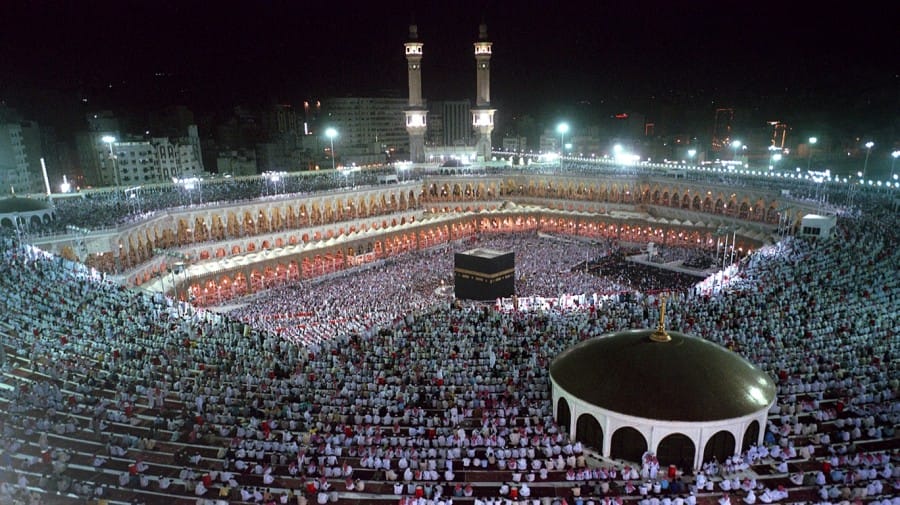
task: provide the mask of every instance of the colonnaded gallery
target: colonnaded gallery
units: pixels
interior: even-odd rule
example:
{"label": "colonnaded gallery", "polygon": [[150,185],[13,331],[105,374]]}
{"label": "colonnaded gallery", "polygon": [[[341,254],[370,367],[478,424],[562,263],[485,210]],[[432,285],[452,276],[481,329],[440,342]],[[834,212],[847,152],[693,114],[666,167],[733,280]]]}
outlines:
{"label": "colonnaded gallery", "polygon": [[300,195],[286,194],[239,202],[217,202],[165,210],[140,221],[100,231],[80,231],[35,239],[36,246],[120,277],[125,285],[168,292],[199,306],[208,306],[299,279],[307,279],[481,233],[524,231],[554,232],[640,244],[714,246],[723,229],[734,235],[735,250],[744,255],[775,238],[782,227],[798,225],[802,216],[815,211],[814,205],[784,198],[779,190],[673,178],[666,175],[546,175],[511,169],[508,174],[426,175],[419,180]]}

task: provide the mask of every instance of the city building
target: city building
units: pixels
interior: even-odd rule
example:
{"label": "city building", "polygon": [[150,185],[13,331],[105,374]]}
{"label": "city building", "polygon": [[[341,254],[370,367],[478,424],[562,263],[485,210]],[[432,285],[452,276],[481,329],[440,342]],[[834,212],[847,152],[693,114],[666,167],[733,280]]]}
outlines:
{"label": "city building", "polygon": [[[112,156],[106,143],[98,147],[101,151],[97,153],[102,161],[103,186],[128,186],[156,182],[171,182],[170,178],[156,177],[156,157],[157,149],[149,141],[124,141],[111,143]],[[160,152],[164,155],[168,165],[168,150],[174,154],[174,146],[168,144],[161,147]]]}
{"label": "city building", "polygon": [[322,105],[320,100],[307,100],[303,102],[303,130],[304,134],[309,134],[313,125],[318,122],[322,113]]}
{"label": "city building", "polygon": [[219,152],[217,160],[218,174],[225,176],[231,176],[235,177],[253,175],[260,173],[257,164],[256,151],[248,149],[234,150]]}
{"label": "city building", "polygon": [[[443,110],[442,104],[445,102],[437,101],[429,101],[428,120],[428,126],[425,137],[426,145],[426,150],[431,150],[445,145]],[[467,125],[468,123],[468,114],[465,119]]]}
{"label": "city building", "polygon": [[317,143],[315,137],[311,135],[309,126],[297,113],[291,104],[275,104],[263,109],[259,114],[260,132],[261,141],[256,144],[255,164],[259,173],[307,170],[315,166],[316,162],[320,160]]}
{"label": "city building", "polygon": [[409,140],[407,128],[402,120],[407,112],[408,101],[402,98],[380,97],[338,97],[323,100],[323,117],[319,122],[321,131],[315,133],[322,141],[322,149],[330,149],[330,143],[324,136],[325,127],[333,127],[338,131],[334,141],[335,152],[339,163],[349,164],[353,162],[360,164],[384,161],[386,152],[395,153],[408,152]]}
{"label": "city building", "polygon": [[466,146],[471,144],[473,131],[470,123],[471,113],[471,105],[469,100],[458,100],[454,101],[446,101],[438,102],[441,111],[442,133],[442,144],[445,146]]}
{"label": "city building", "polygon": [[502,140],[502,147],[504,151],[517,152],[525,151],[527,148],[527,138],[520,136],[514,136],[510,137],[504,137]]}
{"label": "city building", "polygon": [[86,119],[88,127],[88,131],[93,132],[118,132],[120,129],[120,124],[119,120],[112,111],[106,110],[96,112],[87,114]]}
{"label": "city building", "polygon": [[711,145],[712,152],[719,154],[723,149],[727,151],[733,139],[733,132],[735,116],[733,108],[719,108],[715,110],[715,115]]}
{"label": "city building", "polygon": [[552,130],[547,128],[539,137],[539,151],[544,153],[560,151],[561,147],[560,142],[560,135]]}
{"label": "city building", "polygon": [[262,132],[269,139],[285,134],[301,134],[303,131],[303,121],[297,116],[296,112],[291,104],[275,104],[262,111],[260,115]]}
{"label": "city building", "polygon": [[155,137],[178,137],[192,125],[197,124],[194,114],[191,110],[182,105],[177,105],[164,108],[160,110],[152,111],[149,115],[149,134]]}
{"label": "city building", "polygon": [[785,149],[787,146],[786,142],[789,129],[788,125],[780,121],[768,121],[767,123],[771,129],[771,146],[781,150]]}
{"label": "city building", "polygon": [[177,138],[161,137],[130,137],[122,138],[115,132],[105,131],[81,133],[77,139],[87,185],[94,186],[128,186],[166,182],[179,178],[202,176],[205,172],[202,160],[199,136],[196,125],[190,125],[185,136]]}
{"label": "city building", "polygon": [[22,136],[22,142],[25,149],[27,168],[28,185],[22,187],[23,192],[34,193],[46,193],[46,189],[44,181],[44,154],[42,130],[38,122],[25,120],[20,123]]}
{"label": "city building", "polygon": [[[196,125],[190,125],[186,137],[176,138],[152,138],[150,142],[157,154],[157,165],[155,174],[158,179],[163,180],[188,177],[199,177],[205,172],[202,160],[198,131]],[[145,171],[134,182],[140,184],[153,179],[153,172]],[[129,180],[127,171],[122,170],[122,182],[127,184]]]}
{"label": "city building", "polygon": [[[3,129],[4,143],[8,144],[5,157],[0,157],[0,166],[6,167],[5,171],[14,166],[13,175],[8,176],[10,182],[3,191],[9,191],[8,186],[13,185],[18,193],[42,193],[46,192],[44,181],[42,161],[44,157],[45,148],[44,137],[41,126],[35,121],[25,119],[14,109],[0,105],[0,123]],[[11,154],[18,149],[13,147],[13,143],[20,144],[24,152],[24,169],[15,161],[16,155]],[[14,142],[11,137],[15,137]]]}
{"label": "city building", "polygon": [[[309,139],[314,136],[302,136],[291,133],[284,133],[273,137],[270,141],[257,144],[256,149],[256,164],[260,173],[265,172],[274,172],[308,170],[316,159],[316,143],[310,147]],[[220,166],[219,171],[223,172]]]}
{"label": "city building", "polygon": [[248,148],[253,147],[259,142],[264,141],[264,137],[258,116],[247,108],[242,106],[233,107],[232,115],[216,126],[215,131],[215,140],[220,149],[227,149]]}
{"label": "city building", "polygon": [[28,160],[21,125],[15,122],[0,123],[0,194],[23,193],[28,193],[31,185],[28,169]]}

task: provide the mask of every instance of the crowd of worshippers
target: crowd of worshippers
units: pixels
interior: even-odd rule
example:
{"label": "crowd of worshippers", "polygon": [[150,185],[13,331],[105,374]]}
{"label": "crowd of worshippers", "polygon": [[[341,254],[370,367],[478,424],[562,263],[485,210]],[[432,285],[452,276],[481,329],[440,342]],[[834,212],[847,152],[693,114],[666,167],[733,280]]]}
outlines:
{"label": "crowd of worshippers", "polygon": [[688,290],[700,280],[696,275],[640,263],[629,260],[629,256],[641,254],[635,250],[620,249],[614,251],[610,254],[588,262],[587,267],[588,271],[599,277],[613,280],[618,284],[626,287],[626,291],[635,291],[643,293],[650,293],[662,291],[673,291],[682,292]]}
{"label": "crowd of worshippers", "polygon": [[[668,327],[705,338],[738,352],[772,376],[779,386],[763,442],[724,461],[706,461],[695,476],[689,467],[672,476],[654,470],[652,452],[634,467],[588,456],[597,453],[570,438],[553,418],[547,367],[555,356],[575,343],[617,330],[655,326],[658,297],[638,290],[625,297],[607,297],[595,305],[516,313],[496,311],[479,304],[453,304],[439,294],[440,280],[423,280],[419,275],[449,261],[450,250],[437,250],[386,265],[320,283],[303,282],[294,290],[262,295],[231,316],[186,307],[160,295],[124,289],[76,265],[29,248],[8,247],[2,257],[3,360],[6,380],[15,381],[14,368],[29,368],[36,379],[2,391],[2,494],[21,497],[35,486],[54,484],[75,493],[111,493],[110,488],[70,476],[71,452],[57,444],[68,436],[102,443],[91,463],[100,468],[117,458],[131,461],[117,487],[255,502],[292,498],[328,503],[344,493],[372,493],[376,483],[393,486],[386,493],[414,505],[436,504],[457,497],[477,497],[479,503],[536,499],[547,486],[569,489],[568,500],[610,503],[631,495],[650,505],[660,500],[692,504],[700,492],[720,495],[721,503],[789,500],[789,488],[743,477],[745,470],[764,464],[796,486],[814,486],[817,504],[866,498],[871,502],[900,494],[896,425],[900,422],[897,325],[900,300],[898,229],[895,214],[875,214],[841,221],[834,239],[822,242],[789,238],[761,249],[742,264],[725,291],[700,295],[690,289],[673,293],[667,307]],[[547,271],[529,274],[551,285],[551,295],[573,278],[557,249],[526,236],[482,236],[483,245],[502,249],[525,243],[521,264],[547,262]],[[166,442],[218,448],[213,457],[191,453],[176,475],[140,458],[143,453]],[[275,330],[267,316],[286,312],[305,322],[295,334]],[[503,483],[499,490],[463,478],[476,470],[494,472]],[[127,427],[148,427],[145,437],[130,435]],[[40,446],[40,456],[26,454],[30,445]]]}
{"label": "crowd of worshippers", "polygon": [[[687,290],[698,279],[694,276],[628,261],[622,248],[612,240],[588,241],[561,240],[529,232],[510,235],[485,235],[473,240],[410,253],[402,257],[356,270],[345,271],[332,276],[299,282],[253,295],[229,312],[229,316],[263,330],[276,333],[289,340],[306,344],[327,340],[340,331],[360,331],[394,321],[399,314],[418,312],[448,301],[452,293],[440,288],[453,286],[453,252],[475,247],[514,252],[516,269],[515,293],[520,297],[556,297],[563,293],[591,294],[646,293]],[[379,296],[360,297],[361,293],[375,289]],[[669,253],[687,258],[691,251]],[[584,267],[584,258],[596,258]],[[687,249],[670,247],[671,251]]]}
{"label": "crowd of worshippers", "polygon": [[[571,267],[586,258],[608,255],[614,247],[610,241],[582,242],[551,240],[530,232],[513,235],[484,235],[473,241],[468,240],[408,254],[379,264],[370,264],[360,270],[345,271],[330,277],[303,281],[254,295],[229,312],[229,316],[263,330],[279,334],[287,339],[305,344],[330,340],[334,334],[344,331],[364,332],[368,328],[393,322],[400,314],[421,312],[437,305],[451,303],[452,292],[440,288],[453,286],[454,253],[477,247],[514,252],[516,265],[515,291],[520,296],[557,296],[562,293],[614,293],[630,291],[629,286]],[[654,287],[661,290],[665,285],[660,284]],[[361,296],[371,292],[374,296]]]}
{"label": "crowd of worshippers", "polygon": [[[416,252],[359,270],[344,271],[334,276],[295,283],[253,295],[229,312],[230,316],[260,329],[277,333],[290,340],[306,344],[330,339],[333,334],[342,330],[361,331],[365,328],[390,322],[403,313],[413,313],[447,302],[451,293],[440,288],[453,285],[453,252],[475,247],[514,252],[516,267],[515,293],[520,297],[556,297],[563,293],[591,294],[644,293],[687,290],[698,279],[691,275],[628,261],[625,256],[631,253],[610,240],[589,242],[563,239],[525,232],[500,235],[486,235],[473,241],[465,241]],[[674,252],[685,248],[665,248],[674,257],[690,257],[690,252]],[[377,286],[378,296],[360,297],[372,286]],[[586,266],[583,258],[595,258]],[[392,282],[383,282],[389,276]]]}

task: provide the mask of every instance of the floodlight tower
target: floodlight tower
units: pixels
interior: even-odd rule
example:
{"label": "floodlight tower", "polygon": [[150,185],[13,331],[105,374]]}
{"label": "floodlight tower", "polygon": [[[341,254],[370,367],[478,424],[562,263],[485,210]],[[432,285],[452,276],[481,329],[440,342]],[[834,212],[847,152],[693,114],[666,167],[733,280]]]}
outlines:
{"label": "floodlight tower", "polygon": [[472,109],[473,119],[473,126],[477,134],[476,155],[478,160],[488,161],[491,157],[491,135],[494,125],[494,114],[496,110],[490,107],[490,64],[492,43],[488,41],[487,25],[483,22],[479,27],[479,40],[473,44],[476,62],[476,106]]}
{"label": "floodlight tower", "polygon": [[427,125],[427,110],[422,96],[421,75],[421,62],[423,55],[423,43],[418,41],[417,25],[413,24],[409,26],[409,41],[404,44],[406,57],[408,65],[408,85],[409,89],[408,106],[405,110],[406,127],[409,137],[410,162],[424,162],[424,141]]}

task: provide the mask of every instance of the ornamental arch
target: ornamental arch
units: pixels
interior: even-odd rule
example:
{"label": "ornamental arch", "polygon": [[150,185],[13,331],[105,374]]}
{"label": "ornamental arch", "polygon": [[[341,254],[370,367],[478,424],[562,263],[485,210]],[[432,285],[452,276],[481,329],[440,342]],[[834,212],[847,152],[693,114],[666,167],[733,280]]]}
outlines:
{"label": "ornamental arch", "polygon": [[755,420],[749,423],[744,433],[741,449],[743,451],[748,451],[752,446],[761,442],[760,429],[760,424]]}
{"label": "ornamental arch", "polygon": [[[497,208],[496,198],[531,197],[545,199],[537,205],[565,212],[610,212],[621,207],[606,204],[653,206],[698,212],[711,210],[710,215],[773,225],[783,221],[795,226],[803,214],[803,209],[782,210],[783,205],[776,196],[758,188],[727,188],[722,185],[704,185],[684,181],[662,180],[654,177],[614,179],[589,175],[548,176],[544,174],[519,173],[514,175],[487,176],[426,177],[421,185],[402,185],[323,195],[285,198],[253,203],[174,211],[137,225],[109,242],[109,251],[126,266],[139,266],[154,258],[154,250],[176,247],[190,250],[198,259],[207,260],[313,242],[312,236],[338,238],[364,230],[392,229],[411,222],[410,216],[380,216],[425,207],[442,212],[478,212]],[[600,233],[598,223],[578,218],[553,223],[554,229],[580,233]],[[499,231],[526,227],[519,218],[504,218],[488,227]],[[441,234],[413,232],[409,237],[429,243],[443,239]],[[473,225],[456,223],[448,227],[449,236],[472,232]],[[652,230],[652,235],[665,241],[682,240],[670,231]],[[639,231],[616,224],[615,235],[637,236]],[[340,222],[341,226],[313,231],[302,228],[330,225]],[[691,232],[695,240],[705,241],[705,232]],[[410,246],[391,240],[391,249]],[[218,243],[242,238],[251,240],[237,243]],[[651,235],[641,228],[640,237]],[[372,222],[358,223],[371,216]],[[438,200],[447,204],[435,205]]]}
{"label": "ornamental arch", "polygon": [[556,417],[557,425],[564,429],[568,430],[568,426],[570,426],[571,422],[571,411],[568,403],[565,398],[560,398],[556,405]]}
{"label": "ornamental arch", "polygon": [[703,461],[717,461],[722,462],[735,453],[735,437],[730,431],[722,430],[717,432],[708,440],[704,449],[703,457]]}
{"label": "ornamental arch", "polygon": [[584,413],[579,416],[575,428],[575,440],[582,442],[586,446],[602,451],[603,445],[603,430],[598,420],[592,414]]}
{"label": "ornamental arch", "polygon": [[616,459],[623,459],[636,462],[641,461],[641,457],[648,449],[647,441],[643,434],[633,427],[625,426],[617,429],[612,435],[610,443],[610,457]]}
{"label": "ornamental arch", "polygon": [[[661,440],[655,452],[657,458],[661,466],[675,465],[684,468],[688,468],[692,466],[696,456],[696,448],[693,440],[689,437],[681,433],[674,433],[668,435]],[[639,459],[634,461],[641,461]]]}

